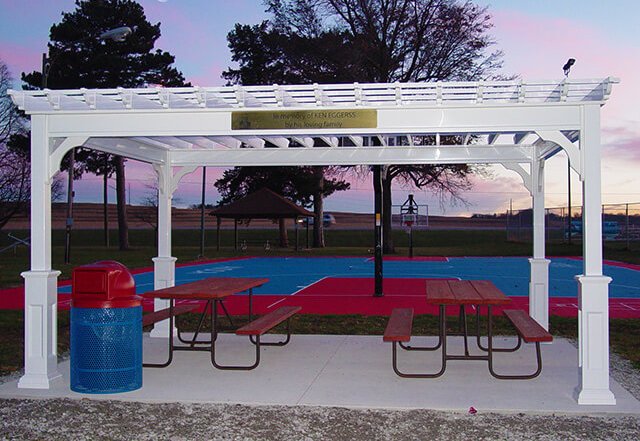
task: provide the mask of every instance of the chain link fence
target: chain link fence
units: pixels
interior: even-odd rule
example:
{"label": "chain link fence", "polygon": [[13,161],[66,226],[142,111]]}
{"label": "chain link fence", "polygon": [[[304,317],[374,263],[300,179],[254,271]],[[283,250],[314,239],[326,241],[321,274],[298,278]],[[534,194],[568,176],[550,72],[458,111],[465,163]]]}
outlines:
{"label": "chain link fence", "polygon": [[[640,240],[640,203],[625,203],[623,204],[606,204],[602,206],[602,232],[604,241],[611,241],[626,242],[628,247],[630,242]],[[559,241],[570,242],[574,240],[582,241],[582,206],[569,208],[565,207],[549,208],[545,209],[545,233],[547,241]],[[533,237],[533,213],[531,209],[515,210],[506,213],[505,220],[508,241],[531,241]]]}

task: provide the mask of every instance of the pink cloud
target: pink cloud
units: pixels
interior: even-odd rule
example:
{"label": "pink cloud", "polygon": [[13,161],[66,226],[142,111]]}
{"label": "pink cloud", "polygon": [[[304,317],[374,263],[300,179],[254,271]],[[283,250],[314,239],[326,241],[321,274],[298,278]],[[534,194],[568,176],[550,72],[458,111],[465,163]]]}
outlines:
{"label": "pink cloud", "polygon": [[191,82],[192,86],[201,86],[205,87],[212,86],[222,85],[226,84],[226,80],[222,79],[221,74],[227,68],[217,64],[212,64],[206,68],[199,70],[197,74],[193,75],[188,75],[186,79]]}
{"label": "pink cloud", "polygon": [[0,41],[0,59],[6,63],[10,70],[14,79],[19,80],[21,72],[30,72],[34,70],[39,70],[41,65],[42,52],[34,50],[32,47]]}

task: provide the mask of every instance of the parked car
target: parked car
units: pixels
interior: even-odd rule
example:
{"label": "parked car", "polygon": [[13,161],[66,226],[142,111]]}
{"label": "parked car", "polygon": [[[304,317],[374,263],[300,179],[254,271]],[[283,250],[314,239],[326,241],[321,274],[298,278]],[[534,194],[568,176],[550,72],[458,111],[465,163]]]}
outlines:
{"label": "parked car", "polygon": [[[613,240],[620,234],[621,230],[619,223],[616,221],[602,221],[602,235],[605,240]],[[571,221],[571,237],[582,236],[582,221]],[[565,232],[565,238],[569,236]]]}
{"label": "parked car", "polygon": [[[323,213],[323,225],[325,228],[330,226],[336,223],[335,217],[331,214],[327,213]],[[304,218],[303,220],[303,224],[309,223],[309,225],[314,225],[314,219],[315,218],[312,217],[308,218]]]}

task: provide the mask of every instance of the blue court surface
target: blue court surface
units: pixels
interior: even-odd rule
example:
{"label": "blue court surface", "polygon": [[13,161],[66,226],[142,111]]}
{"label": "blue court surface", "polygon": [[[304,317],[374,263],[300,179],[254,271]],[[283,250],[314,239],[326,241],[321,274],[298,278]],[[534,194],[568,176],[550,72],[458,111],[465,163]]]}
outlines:
{"label": "blue court surface", "polygon": [[[291,295],[325,278],[373,278],[374,263],[370,257],[248,257],[248,258],[176,267],[176,285],[208,277],[266,277],[271,281],[253,292],[258,295]],[[383,266],[384,276],[390,278],[450,278],[490,280],[508,296],[528,296],[529,264],[527,257],[453,257],[440,260],[395,260],[385,261]],[[553,297],[577,297],[577,284],[573,277],[582,273],[582,260],[569,258],[551,258],[549,295]],[[635,268],[604,264],[604,273],[613,279],[609,287],[610,297],[621,299],[640,299],[640,271]],[[153,290],[153,272],[146,272],[135,275],[138,294]],[[71,286],[59,287],[61,293],[70,293]]]}

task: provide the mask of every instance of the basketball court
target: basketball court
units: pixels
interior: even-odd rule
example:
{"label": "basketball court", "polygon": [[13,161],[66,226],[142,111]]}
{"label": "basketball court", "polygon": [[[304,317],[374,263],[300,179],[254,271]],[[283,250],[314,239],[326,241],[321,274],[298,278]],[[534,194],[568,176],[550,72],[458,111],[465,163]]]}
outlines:
{"label": "basketball court", "polygon": [[[388,315],[394,307],[413,307],[417,313],[437,313],[424,300],[424,279],[449,278],[468,280],[477,279],[489,279],[512,299],[512,306],[526,308],[529,300],[529,261],[524,257],[418,257],[411,259],[403,257],[387,257],[384,262],[384,297],[374,297],[373,259],[367,256],[359,257],[250,257],[222,259],[176,267],[176,285],[210,277],[263,277],[271,280],[267,284],[254,290],[256,311],[262,313],[277,305],[300,305],[306,314],[343,314]],[[610,314],[612,318],[640,318],[640,266],[606,261],[603,272],[614,279],[610,285]],[[582,263],[580,258],[558,257],[551,259],[549,274],[550,314],[568,317],[577,316],[577,286],[573,276],[581,273]],[[0,309],[23,309],[23,288],[0,291]],[[153,290],[153,268],[133,270],[138,294]],[[247,296],[233,296],[225,302],[231,313],[246,314]],[[59,308],[69,309],[71,301],[71,288],[69,280],[59,284]],[[152,301],[145,301],[145,310],[153,310]]]}

